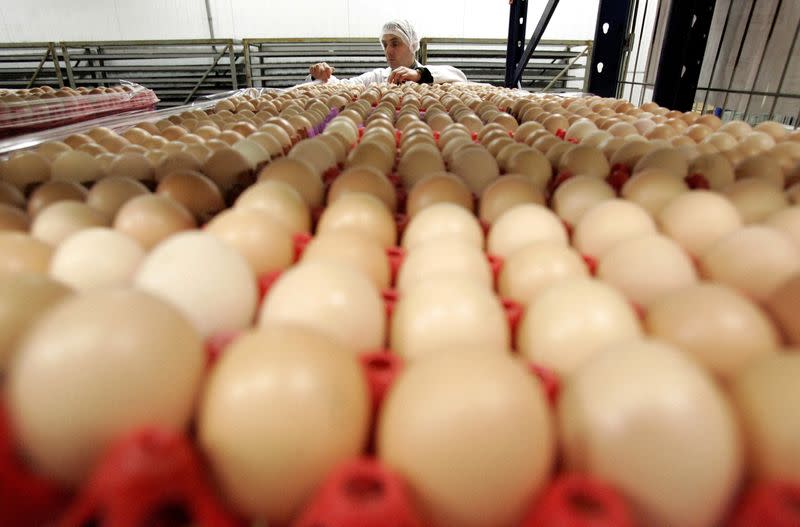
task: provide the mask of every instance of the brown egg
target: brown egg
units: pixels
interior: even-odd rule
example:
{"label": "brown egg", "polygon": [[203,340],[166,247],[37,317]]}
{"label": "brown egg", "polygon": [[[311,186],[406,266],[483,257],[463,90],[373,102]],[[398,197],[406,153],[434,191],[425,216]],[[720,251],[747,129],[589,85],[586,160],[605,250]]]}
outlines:
{"label": "brown egg", "polygon": [[520,152],[534,150],[526,145],[512,141],[512,142],[503,147],[496,157],[498,165],[503,173],[508,172],[508,165],[512,157],[513,157]]}
{"label": "brown egg", "polygon": [[583,139],[591,133],[597,131],[597,127],[591,120],[585,119],[580,119],[571,124],[567,130],[564,139],[567,140],[574,139],[582,143]]}
{"label": "brown egg", "polygon": [[[627,499],[636,513],[636,524],[652,526],[680,525],[690,527],[710,526],[719,524],[738,488],[743,456],[736,422],[731,408],[710,377],[677,349],[661,342],[636,339],[611,346],[575,372],[560,397],[558,418],[566,470],[590,474],[616,487]],[[620,464],[618,456],[624,456],[625,462]]]}
{"label": "brown egg", "polygon": [[673,148],[658,148],[648,153],[641,157],[634,167],[632,173],[635,174],[649,168],[658,168],[672,175],[677,178],[685,178],[688,174],[689,169],[688,160]]}
{"label": "brown egg", "polygon": [[12,276],[5,276],[0,279],[0,375],[5,375],[7,368],[14,356],[19,341],[36,321],[50,308],[67,297],[71,292],[69,288],[41,274],[35,274],[19,273]]}
{"label": "brown egg", "polygon": [[257,132],[248,136],[248,140],[258,144],[268,153],[271,158],[279,157],[283,155],[283,147],[279,141],[272,135],[266,132]]}
{"label": "brown egg", "polygon": [[384,247],[390,247],[395,245],[397,237],[397,229],[393,216],[381,200],[369,194],[361,193],[348,193],[343,195],[324,210],[317,226],[317,233],[341,230],[352,230],[364,236],[374,240]]}
{"label": "brown egg", "polygon": [[232,148],[218,149],[206,160],[199,171],[216,184],[225,196],[234,195],[254,182],[254,166],[243,156]]}
{"label": "brown egg", "polygon": [[282,158],[274,161],[267,165],[258,175],[259,181],[269,181],[274,180],[286,182],[294,187],[312,209],[323,205],[324,195],[324,187],[321,177],[305,162],[295,159]]}
{"label": "brown egg", "polygon": [[15,276],[20,273],[26,273],[47,274],[53,249],[50,245],[24,233],[11,231],[0,231],[0,277]]}
{"label": "brown egg", "polygon": [[[575,175],[587,175],[595,177],[604,178],[610,173],[610,165],[600,150],[593,147],[578,145],[565,151],[560,158],[558,166],[559,172],[566,172]],[[547,156],[550,157],[550,151]]]}
{"label": "brown egg", "polygon": [[770,181],[759,178],[747,178],[735,182],[724,189],[724,194],[738,210],[745,224],[761,222],[769,216],[789,205],[786,197],[783,193],[781,187]]}
{"label": "brown egg", "polygon": [[407,250],[411,250],[416,246],[426,242],[440,238],[457,239],[462,240],[479,248],[483,248],[484,238],[483,231],[477,219],[465,208],[456,204],[447,202],[440,202],[429,205],[415,214],[403,233],[402,246]]}
{"label": "brown egg", "polygon": [[452,276],[459,276],[486,287],[490,291],[493,285],[493,277],[491,268],[485,254],[478,248],[462,240],[439,238],[415,246],[405,257],[398,273],[396,287],[401,293],[410,290],[423,281],[434,278],[446,278]]}
{"label": "brown egg", "polygon": [[506,211],[515,206],[524,203],[529,203],[541,205],[545,205],[545,199],[543,193],[531,181],[526,175],[509,174],[497,179],[485,189],[479,203],[479,219],[491,224]]}
{"label": "brown egg", "polygon": [[712,190],[721,190],[735,181],[735,172],[733,166],[724,155],[717,153],[709,153],[701,155],[694,160],[689,167],[689,174],[693,175],[697,174],[703,176]]}
{"label": "brown egg", "polygon": [[502,297],[517,301],[523,305],[527,305],[537,298],[538,294],[548,286],[562,279],[578,276],[588,276],[588,268],[578,253],[569,247],[556,242],[537,242],[528,245],[514,252],[511,257],[504,261],[498,280],[498,291]]}
{"label": "brown egg", "polygon": [[144,155],[136,153],[122,153],[114,158],[110,164],[107,171],[110,176],[116,176],[129,178],[140,181],[151,181],[155,179],[155,171],[152,164]]}
{"label": "brown egg", "polygon": [[800,248],[800,206],[791,206],[774,213],[765,220],[763,224],[773,227],[782,232],[792,240]]}
{"label": "brown egg", "polygon": [[718,132],[730,134],[735,138],[740,140],[752,133],[752,128],[748,123],[738,120],[723,123],[718,129]]}
{"label": "brown egg", "polygon": [[726,152],[735,149],[738,144],[738,140],[733,136],[727,133],[717,131],[710,134],[703,139],[704,143],[710,144],[717,148],[721,152]]}
{"label": "brown egg", "polygon": [[252,208],[263,210],[276,220],[283,224],[291,233],[310,232],[311,228],[311,216],[308,206],[296,189],[287,183],[277,180],[268,180],[257,183],[243,192],[235,202],[235,208],[247,209]]}
{"label": "brown egg", "polygon": [[655,217],[662,208],[676,197],[690,190],[684,180],[658,168],[648,168],[637,173],[623,185],[621,192],[622,197],[641,206]]}
{"label": "brown egg", "polygon": [[555,167],[559,167],[561,162],[561,158],[568,152],[577,146],[563,141],[551,147],[545,154],[551,166]]}
{"label": "brown egg", "polygon": [[412,148],[419,146],[425,146],[430,147],[429,150],[434,151],[438,151],[435,141],[428,131],[422,132],[417,129],[416,131],[406,132],[403,136],[404,140],[400,144],[399,152],[402,159]]}
{"label": "brown egg", "polygon": [[754,127],[754,130],[765,133],[771,136],[775,141],[779,141],[785,138],[787,134],[787,131],[784,125],[780,123],[772,121],[766,121],[760,123]]}
{"label": "brown egg", "polygon": [[[276,325],[268,328],[250,331],[234,341],[211,373],[199,410],[199,440],[225,496],[241,515],[274,525],[289,525],[331,470],[343,462],[359,455],[365,443],[369,424],[369,396],[362,369],[348,348],[308,328]],[[259,408],[259,419],[253,419],[253,408]],[[304,408],[302,413],[293,412],[291,408]],[[299,449],[306,453],[302,456],[293,455]],[[246,405],[241,405],[242,397],[250,402]]]}
{"label": "brown egg", "polygon": [[515,153],[509,160],[506,167],[508,173],[524,175],[539,189],[544,191],[552,176],[552,168],[547,158],[536,149],[531,148]]}
{"label": "brown egg", "polygon": [[[378,429],[378,456],[405,478],[412,491],[425,524],[434,527],[454,526],[481,527],[518,524],[529,505],[546,483],[555,455],[555,440],[547,404],[538,381],[518,362],[504,354],[449,349],[428,360],[415,362],[398,379],[385,403]],[[443,370],[452,376],[454,382],[437,382]],[[491,466],[498,479],[486,478],[486,466]],[[489,429],[493,431],[490,437],[473,431]],[[452,466],[459,466],[458,474],[451,470]]]}
{"label": "brown egg", "polygon": [[[51,162],[62,153],[72,149],[70,146],[61,141],[48,141],[36,148],[35,153],[36,153],[44,157],[47,161]],[[24,151],[22,154],[33,153],[29,151]]]}
{"label": "brown egg", "polygon": [[382,201],[390,211],[395,211],[397,207],[397,195],[394,187],[389,180],[377,169],[371,166],[362,165],[349,168],[333,181],[328,191],[326,203],[331,204],[345,194],[356,192],[361,192],[373,195]]}
{"label": "brown egg", "polygon": [[722,122],[720,118],[712,114],[705,114],[693,121],[697,124],[701,124],[709,127],[713,130],[719,129],[722,124]]}
{"label": "brown egg", "polygon": [[6,205],[11,207],[25,210],[26,206],[25,195],[16,187],[4,181],[0,180],[0,205]]}
{"label": "brown egg", "polygon": [[796,381],[800,366],[800,355],[792,352],[762,357],[749,363],[747,368],[742,369],[731,385],[731,398],[738,411],[748,452],[748,460],[754,477],[767,481],[797,481],[800,476],[800,453],[796,439],[800,433],[800,424],[795,409],[799,400]]}
{"label": "brown egg", "polygon": [[556,134],[558,130],[562,130],[566,131],[570,125],[569,121],[562,115],[553,114],[544,119],[542,123],[543,127],[552,134]]}
{"label": "brown egg", "polygon": [[[185,319],[170,305],[139,291],[113,289],[73,296],[59,303],[43,315],[21,345],[17,359],[11,366],[8,377],[9,409],[21,447],[40,473],[69,485],[77,485],[83,480],[110,442],[142,426],[159,426],[178,430],[188,426],[203,373],[204,355],[201,340]],[[69,394],[69,397],[53,397],[53,394]]]}
{"label": "brown egg", "polygon": [[147,252],[160,242],[178,232],[195,228],[196,224],[192,214],[181,204],[166,196],[151,194],[147,194],[134,197],[126,202],[118,211],[113,224],[114,228],[136,239]]}
{"label": "brown egg", "polygon": [[321,176],[327,171],[337,165],[335,154],[325,142],[314,139],[306,139],[296,144],[288,154],[289,158],[301,160],[307,163]]}
{"label": "brown egg", "polygon": [[526,143],[526,140],[530,135],[538,130],[542,130],[543,126],[539,123],[534,121],[529,121],[523,123],[514,130],[513,135],[515,140],[521,143]]}
{"label": "brown egg", "polygon": [[524,203],[510,208],[500,215],[492,225],[487,238],[487,250],[492,254],[505,258],[509,257],[516,251],[532,243],[544,241],[550,241],[567,245],[569,243],[566,229],[558,216],[542,205]]}
{"label": "brown egg", "polygon": [[375,350],[383,347],[386,330],[386,324],[383,302],[377,288],[367,276],[342,264],[328,261],[314,261],[302,263],[283,273],[271,288],[263,303],[257,324],[264,329],[287,324],[304,326],[324,334],[355,352]]}
{"label": "brown egg", "polygon": [[50,161],[45,157],[38,153],[26,151],[11,157],[3,163],[0,163],[0,180],[12,185],[24,193],[30,186],[45,182],[50,179],[51,172]]}
{"label": "brown egg", "polygon": [[757,305],[735,290],[720,284],[700,283],[685,288],[669,292],[648,306],[645,324],[647,332],[652,336],[671,343],[688,354],[713,374],[726,381],[730,381],[755,358],[777,352],[780,343],[777,332],[770,321]]}
{"label": "brown egg", "polygon": [[548,151],[554,146],[563,143],[561,140],[553,135],[544,135],[533,142],[531,146],[535,148],[544,154]]}
{"label": "brown egg", "polygon": [[64,143],[74,149],[75,149],[82,145],[92,143],[95,141],[92,138],[85,134],[79,133],[75,133],[63,139]]}
{"label": "brown egg", "polygon": [[205,227],[205,231],[215,236],[240,253],[245,259],[256,276],[261,276],[271,272],[283,270],[290,266],[294,259],[294,246],[291,232],[268,212],[255,208],[237,208],[225,211],[215,216]]}
{"label": "brown egg", "polygon": [[390,174],[394,161],[393,152],[388,151],[386,148],[377,142],[364,141],[349,152],[346,164],[347,168],[366,167],[377,170],[382,175]]}
{"label": "brown egg", "polygon": [[782,189],[784,185],[785,180],[783,171],[779,163],[768,154],[760,154],[748,158],[739,163],[735,168],[736,180],[748,178],[761,178],[773,183],[777,186]]}
{"label": "brown egg", "polygon": [[445,166],[440,153],[435,147],[431,147],[424,145],[417,145],[405,152],[398,163],[397,172],[401,179],[406,189],[410,189],[419,181],[427,175],[445,171]]}
{"label": "brown egg", "polygon": [[558,186],[552,197],[552,209],[561,219],[574,226],[585,212],[600,202],[615,199],[617,194],[612,187],[602,179],[584,175],[571,177]]}
{"label": "brown egg", "polygon": [[157,194],[166,196],[183,205],[194,217],[198,224],[203,224],[207,222],[218,213],[225,208],[225,202],[219,189],[215,183],[198,172],[187,170],[172,171],[160,181],[156,190]]}
{"label": "brown egg", "polygon": [[183,171],[185,170],[202,171],[202,166],[200,162],[190,154],[183,152],[176,152],[178,153],[169,154],[160,161],[155,167],[154,175],[157,182],[159,182],[165,177],[171,173],[179,170]]}
{"label": "brown egg", "polygon": [[110,216],[83,203],[72,201],[59,201],[48,206],[40,211],[33,220],[30,230],[33,237],[55,247],[62,243],[65,239],[81,230],[93,227],[107,226],[110,222]]}
{"label": "brown egg", "polygon": [[392,351],[405,359],[414,360],[424,356],[430,357],[451,350],[480,350],[484,353],[504,353],[510,348],[510,332],[503,308],[499,300],[488,287],[475,281],[473,277],[457,274],[446,276],[435,274],[405,289],[396,305],[391,319],[390,346]]}
{"label": "brown egg", "polygon": [[28,202],[28,212],[31,217],[35,217],[40,211],[52,204],[61,201],[75,201],[82,202],[86,199],[88,192],[85,187],[75,182],[59,181],[51,181],[41,185],[34,190],[30,196]]}
{"label": "brown egg", "polygon": [[609,133],[616,137],[623,138],[633,135],[639,135],[638,130],[632,124],[625,122],[617,122],[612,124],[606,128]]}
{"label": "brown egg", "polygon": [[672,291],[695,284],[698,278],[692,261],[679,245],[669,238],[658,234],[648,234],[642,236],[622,241],[606,251],[600,260],[597,270],[597,277],[613,286],[638,305],[647,307],[662,296]]}
{"label": "brown egg", "polygon": [[491,157],[497,158],[502,150],[508,146],[517,146],[517,144],[512,138],[507,135],[501,135],[496,138],[494,138],[485,145],[486,150],[493,156]]}
{"label": "brown egg", "polygon": [[142,183],[128,177],[114,176],[110,176],[102,179],[93,185],[86,199],[86,204],[93,208],[105,213],[109,218],[113,218],[124,204],[129,200],[133,198],[150,192]]}
{"label": "brown egg", "polygon": [[541,289],[527,306],[517,331],[517,348],[524,357],[561,375],[570,376],[582,365],[610,344],[622,340],[639,337],[641,333],[639,322],[632,306],[620,292],[605,283],[582,276],[577,275],[563,278]]}
{"label": "brown egg", "polygon": [[651,142],[635,141],[631,141],[625,143],[613,153],[609,160],[612,166],[621,165],[633,169],[641,158],[653,151],[655,147]]}
{"label": "brown egg", "polygon": [[348,230],[337,230],[315,236],[305,248],[302,255],[302,262],[315,262],[336,264],[345,266],[360,273],[369,279],[377,289],[382,290],[388,288],[390,284],[390,271],[389,262],[384,248],[375,241]]}
{"label": "brown egg", "polygon": [[483,193],[484,189],[499,177],[500,172],[496,159],[484,148],[477,145],[465,147],[454,153],[452,161],[450,165],[450,171],[457,175],[466,183],[469,188],[475,195],[479,196]]}
{"label": "brown egg", "polygon": [[85,229],[70,236],[61,243],[52,256],[49,273],[51,277],[79,291],[130,285],[134,274],[145,254],[140,245],[132,238],[118,231],[103,227]]}
{"label": "brown egg", "polygon": [[581,142],[582,145],[587,146],[598,148],[606,141],[614,137],[608,132],[604,130],[597,130],[585,136]]}
{"label": "brown egg", "polygon": [[174,234],[153,248],[140,265],[134,280],[135,286],[171,303],[189,320],[204,338],[222,332],[238,331],[251,325],[257,306],[257,289],[255,276],[244,256],[212,234],[204,232],[193,231]]}
{"label": "brown egg", "polygon": [[124,138],[115,134],[113,134],[101,139],[97,141],[98,145],[102,147],[109,152],[114,153],[118,153],[124,148],[131,143]]}
{"label": "brown egg", "polygon": [[787,342],[791,345],[796,346],[800,345],[800,324],[798,320],[800,313],[797,309],[798,301],[800,298],[800,275],[797,274],[792,277],[788,278],[774,290],[764,303],[765,307],[780,330]]}
{"label": "brown egg", "polygon": [[738,289],[757,301],[764,301],[785,281],[800,271],[800,249],[786,236],[774,228],[757,225],[742,228],[722,238],[711,246],[702,254],[700,265],[704,277]]}
{"label": "brown egg", "polygon": [[657,213],[656,218],[661,232],[674,240],[680,245],[691,255],[697,258],[714,243],[726,235],[738,230],[742,225],[741,217],[738,211],[730,201],[723,196],[711,191],[695,190],[679,195],[669,202]]}
{"label": "brown egg", "polygon": [[469,211],[473,210],[473,195],[461,179],[450,173],[442,172],[429,174],[416,183],[408,195],[406,206],[406,213],[412,218],[425,208],[438,203],[450,203],[461,206]]}
{"label": "brown egg", "polygon": [[642,207],[626,200],[614,199],[600,202],[584,212],[575,225],[572,241],[574,247],[582,254],[598,258],[618,243],[625,240],[656,232],[655,223],[649,214]]}
{"label": "brown egg", "polygon": [[0,204],[0,232],[5,231],[12,231],[27,232],[29,229],[31,221],[28,215],[24,210],[1,203]]}

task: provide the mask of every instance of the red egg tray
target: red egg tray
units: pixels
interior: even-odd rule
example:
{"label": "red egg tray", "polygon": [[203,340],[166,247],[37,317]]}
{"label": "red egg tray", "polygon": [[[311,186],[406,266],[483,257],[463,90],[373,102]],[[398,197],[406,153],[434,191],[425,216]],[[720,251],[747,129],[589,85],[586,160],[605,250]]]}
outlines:
{"label": "red egg tray", "polygon": [[7,103],[0,105],[0,139],[77,123],[116,114],[139,111],[154,110],[159,100],[154,91],[137,84],[126,82],[122,84],[129,90],[110,93],[80,95],[14,103]]}

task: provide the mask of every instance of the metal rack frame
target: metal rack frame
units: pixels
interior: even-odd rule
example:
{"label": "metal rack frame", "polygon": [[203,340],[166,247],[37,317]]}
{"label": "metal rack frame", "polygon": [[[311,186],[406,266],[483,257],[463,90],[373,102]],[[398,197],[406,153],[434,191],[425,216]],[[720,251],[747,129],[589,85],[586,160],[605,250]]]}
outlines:
{"label": "metal rack frame", "polygon": [[[35,86],[38,80],[41,85],[56,84],[60,87],[64,87],[61,58],[54,42],[30,42],[28,43],[0,43],[0,87],[31,88]],[[52,69],[47,65],[52,64]]]}

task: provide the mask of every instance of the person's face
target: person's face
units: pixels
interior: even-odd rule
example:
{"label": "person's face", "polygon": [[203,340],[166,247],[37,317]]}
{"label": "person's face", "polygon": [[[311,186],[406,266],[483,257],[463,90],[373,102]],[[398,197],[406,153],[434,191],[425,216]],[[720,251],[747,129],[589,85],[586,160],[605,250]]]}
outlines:
{"label": "person's face", "polygon": [[404,43],[398,36],[387,34],[382,36],[381,41],[384,48],[385,56],[390,68],[394,69],[401,66],[409,67],[413,65],[414,61],[414,55],[409,46]]}

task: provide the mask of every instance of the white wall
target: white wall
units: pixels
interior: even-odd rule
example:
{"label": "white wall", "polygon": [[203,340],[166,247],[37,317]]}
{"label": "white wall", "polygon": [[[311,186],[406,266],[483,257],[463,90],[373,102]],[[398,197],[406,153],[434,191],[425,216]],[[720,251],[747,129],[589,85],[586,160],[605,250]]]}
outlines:
{"label": "white wall", "polygon": [[[508,0],[395,0],[390,2],[370,0],[209,0],[216,38],[317,37],[376,37],[384,20],[398,17],[413,20],[421,36],[433,37],[502,38],[507,37],[509,10]],[[79,0],[71,2],[60,0],[0,0],[0,42],[39,41],[209,38],[204,0]],[[561,0],[543,38],[554,39],[593,39],[598,0]],[[532,32],[548,0],[529,0],[528,35]]]}

